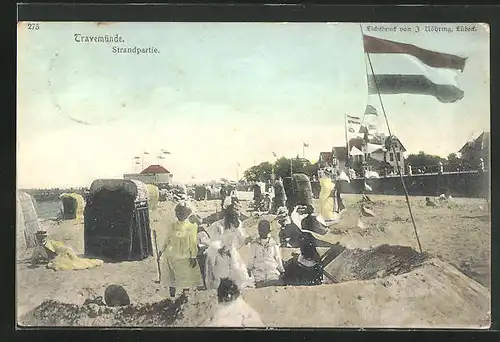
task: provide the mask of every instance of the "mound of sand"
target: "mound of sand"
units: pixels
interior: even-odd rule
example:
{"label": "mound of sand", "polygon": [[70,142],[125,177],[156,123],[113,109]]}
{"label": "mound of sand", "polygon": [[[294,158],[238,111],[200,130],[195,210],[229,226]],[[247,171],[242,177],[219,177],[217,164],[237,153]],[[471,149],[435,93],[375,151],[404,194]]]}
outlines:
{"label": "mound of sand", "polygon": [[[344,250],[327,268],[341,283],[316,286],[297,286],[275,287],[247,290],[242,296],[259,314],[267,327],[374,327],[397,328],[474,328],[490,326],[490,295],[488,289],[463,274],[449,264],[417,252],[408,247],[384,245],[364,250]],[[194,291],[186,302],[183,297],[173,302],[168,300],[147,304],[134,304],[124,307],[112,308],[95,304],[77,305],[51,301],[46,301],[20,319],[19,324],[30,326],[174,326],[191,327],[204,326],[212,316],[217,303],[215,291]]]}
{"label": "mound of sand", "polygon": [[145,327],[150,326],[165,326],[172,325],[174,321],[180,317],[181,307],[186,301],[185,297],[180,297],[174,301],[167,299],[159,302],[133,305],[129,305],[121,307],[109,307],[105,305],[93,304],[76,305],[52,300],[45,301],[35,309],[22,317],[19,321],[19,325],[33,326],[31,325],[42,326],[124,326]]}
{"label": "mound of sand", "polygon": [[487,289],[475,281],[467,277],[450,265],[436,259],[430,259],[409,273],[364,281],[355,281],[311,287],[286,287],[266,288],[245,292],[245,299],[261,316],[262,321],[269,327],[322,327],[423,328],[487,328],[490,323],[490,295]]}

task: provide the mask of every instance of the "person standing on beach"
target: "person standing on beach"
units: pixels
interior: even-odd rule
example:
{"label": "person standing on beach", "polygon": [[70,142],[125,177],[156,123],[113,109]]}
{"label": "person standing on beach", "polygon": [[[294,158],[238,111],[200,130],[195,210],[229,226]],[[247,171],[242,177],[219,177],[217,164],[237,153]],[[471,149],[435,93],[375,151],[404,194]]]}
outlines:
{"label": "person standing on beach", "polygon": [[224,210],[224,206],[227,195],[228,197],[227,189],[225,184],[222,184],[220,192],[221,198],[221,210]]}
{"label": "person standing on beach", "polygon": [[198,229],[197,241],[198,243],[198,253],[197,258],[203,282],[203,289],[207,290],[206,281],[205,269],[206,259],[206,251],[210,242],[210,237],[203,226],[199,224]]}
{"label": "person standing on beach", "polygon": [[248,236],[243,228],[240,218],[239,206],[235,203],[228,206],[224,211],[224,215],[223,219],[215,222],[205,230],[211,238],[206,253],[207,254],[205,275],[206,277],[206,284],[208,289],[217,289],[222,278],[228,278],[235,282],[240,289],[250,287],[254,287],[253,281],[247,272],[246,266],[237,249],[242,246],[247,244],[252,240]]}
{"label": "person standing on beach", "polygon": [[175,297],[177,288],[183,288],[183,295],[187,295],[190,288],[202,286],[201,275],[197,267],[198,246],[197,241],[198,228],[193,219],[189,219],[193,211],[184,200],[175,206],[175,215],[177,219],[170,227],[167,233],[167,237],[164,244],[159,253],[159,258],[163,257],[162,268],[162,280],[165,285],[169,287],[170,296]]}

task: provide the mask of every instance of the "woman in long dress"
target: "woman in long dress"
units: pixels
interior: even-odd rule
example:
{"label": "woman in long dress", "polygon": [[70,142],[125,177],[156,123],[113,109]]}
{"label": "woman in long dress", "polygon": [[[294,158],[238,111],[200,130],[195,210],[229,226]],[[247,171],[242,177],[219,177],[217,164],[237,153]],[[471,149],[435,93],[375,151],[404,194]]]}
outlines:
{"label": "woman in long dress", "polygon": [[223,219],[215,222],[205,230],[210,238],[209,245],[206,251],[205,278],[207,289],[217,289],[221,279],[226,278],[231,280],[241,289],[250,287],[254,287],[253,279],[249,275],[246,266],[237,249],[246,244],[251,240],[246,233],[239,218],[239,211],[236,204],[231,204],[225,210]]}
{"label": "woman in long dress", "polygon": [[332,179],[332,170],[326,169],[324,176],[320,180],[321,191],[319,196],[320,208],[320,214],[324,221],[328,223],[335,220],[339,218],[338,217],[335,212],[335,201],[332,195],[334,193],[335,185]]}
{"label": "woman in long dress", "polygon": [[201,286],[203,281],[197,265],[198,243],[197,238],[198,226],[194,221],[189,219],[192,213],[192,209],[183,201],[178,204],[175,208],[175,214],[177,219],[169,228],[165,242],[160,251],[160,257],[163,259],[161,265],[162,282],[169,287],[171,297],[175,297],[177,287],[183,289],[183,294],[187,295],[189,289]]}

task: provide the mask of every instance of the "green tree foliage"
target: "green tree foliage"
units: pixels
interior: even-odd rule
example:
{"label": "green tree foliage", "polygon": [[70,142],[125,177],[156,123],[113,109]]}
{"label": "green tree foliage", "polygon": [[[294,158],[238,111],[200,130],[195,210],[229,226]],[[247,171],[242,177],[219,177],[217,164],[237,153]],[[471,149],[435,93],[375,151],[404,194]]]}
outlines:
{"label": "green tree foliage", "polygon": [[[290,158],[281,157],[273,164],[269,162],[264,162],[258,165],[256,165],[244,171],[243,176],[244,179],[249,182],[255,182],[259,181],[264,182],[268,182],[272,179],[273,169],[274,167],[275,178],[281,177],[282,178],[290,176]],[[311,177],[313,175],[317,174],[318,168],[318,163],[311,164],[309,160],[302,158],[292,158],[292,165],[293,173],[304,173]]]}
{"label": "green tree foliage", "polygon": [[448,155],[447,160],[447,165],[445,165],[445,169],[452,172],[459,171],[471,170],[472,168],[469,162],[466,160],[459,157],[454,153],[452,153]]}
{"label": "green tree foliage", "polygon": [[411,165],[415,169],[422,169],[426,172],[436,172],[438,163],[440,162],[443,164],[443,168],[445,172],[449,172],[464,171],[472,169],[467,161],[459,157],[454,153],[449,154],[446,159],[435,155],[426,154],[425,152],[421,151],[417,154],[410,154],[406,159],[406,163]]}

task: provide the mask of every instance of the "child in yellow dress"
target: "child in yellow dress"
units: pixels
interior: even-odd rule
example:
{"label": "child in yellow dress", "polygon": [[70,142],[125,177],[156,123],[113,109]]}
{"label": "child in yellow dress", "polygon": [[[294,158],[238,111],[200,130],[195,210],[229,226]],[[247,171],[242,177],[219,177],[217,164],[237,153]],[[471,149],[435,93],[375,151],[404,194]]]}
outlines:
{"label": "child in yellow dress", "polygon": [[197,266],[197,258],[198,250],[197,237],[198,227],[196,223],[189,219],[193,211],[186,202],[180,202],[175,208],[175,213],[177,220],[171,225],[162,249],[160,250],[159,255],[163,260],[161,266],[162,281],[169,289],[171,297],[175,297],[177,287],[183,289],[183,295],[187,295],[190,288],[198,287],[202,285],[202,280],[201,275]]}

